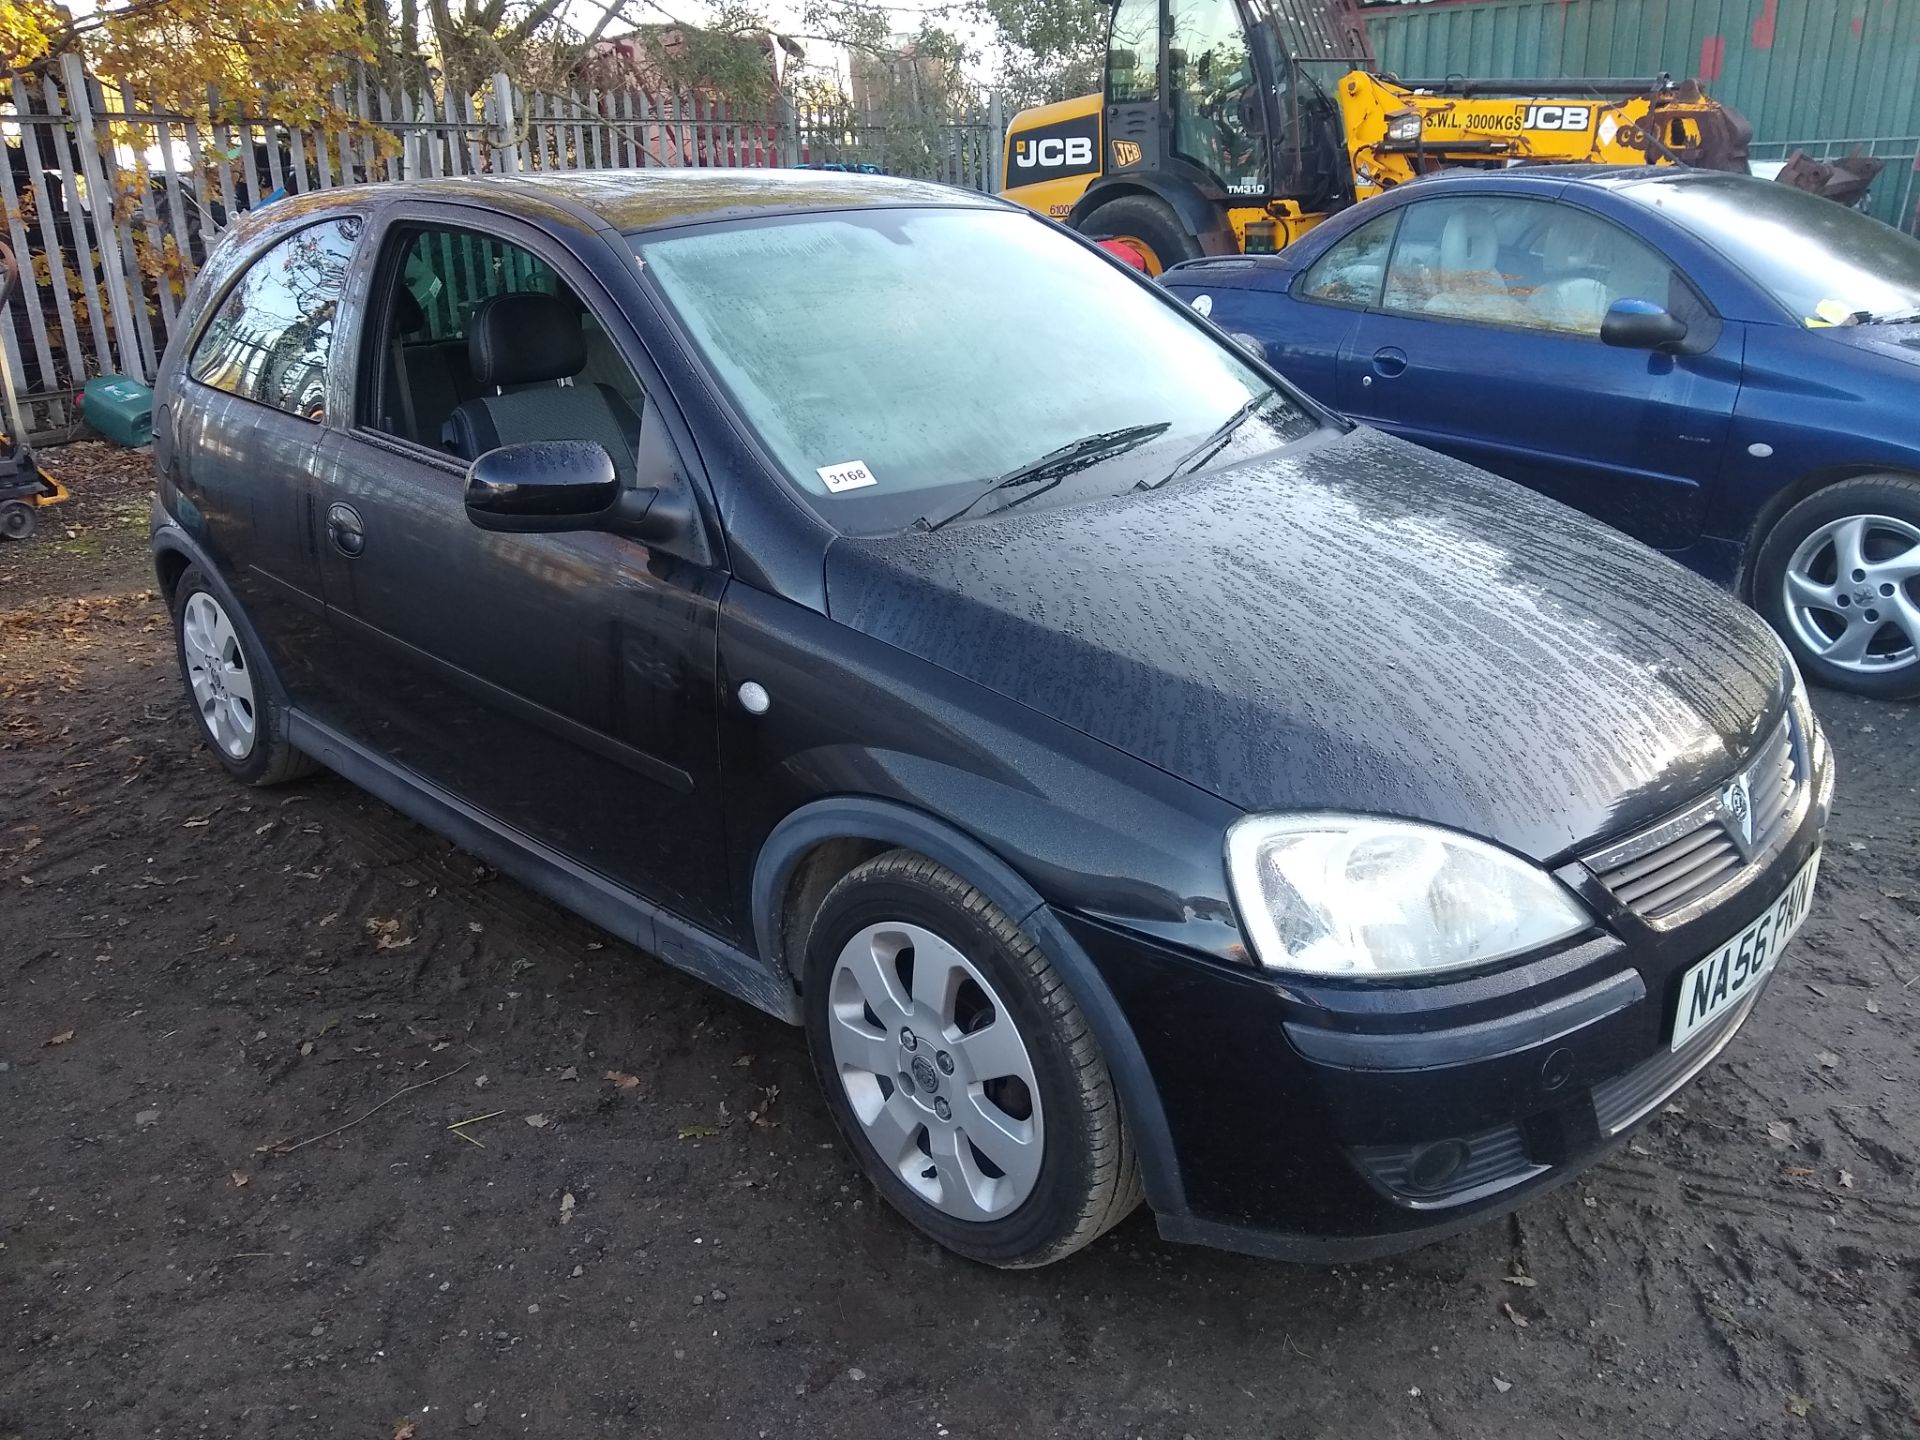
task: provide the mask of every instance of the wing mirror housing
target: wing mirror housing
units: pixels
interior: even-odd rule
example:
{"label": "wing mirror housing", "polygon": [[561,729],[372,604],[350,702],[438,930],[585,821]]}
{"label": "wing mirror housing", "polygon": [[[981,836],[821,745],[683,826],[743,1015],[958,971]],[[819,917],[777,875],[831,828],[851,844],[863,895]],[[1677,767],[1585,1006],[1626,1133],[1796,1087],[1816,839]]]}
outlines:
{"label": "wing mirror housing", "polygon": [[1600,337],[1604,344],[1621,348],[1667,351],[1681,344],[1688,334],[1688,324],[1653,302],[1624,297],[1611,304],[1602,322]]}
{"label": "wing mirror housing", "polygon": [[564,440],[519,443],[491,450],[471,463],[466,474],[465,506],[469,519],[482,530],[512,533],[543,533],[602,530],[646,541],[663,542],[683,533],[691,519],[684,494],[678,488],[622,487],[609,452],[597,442]]}

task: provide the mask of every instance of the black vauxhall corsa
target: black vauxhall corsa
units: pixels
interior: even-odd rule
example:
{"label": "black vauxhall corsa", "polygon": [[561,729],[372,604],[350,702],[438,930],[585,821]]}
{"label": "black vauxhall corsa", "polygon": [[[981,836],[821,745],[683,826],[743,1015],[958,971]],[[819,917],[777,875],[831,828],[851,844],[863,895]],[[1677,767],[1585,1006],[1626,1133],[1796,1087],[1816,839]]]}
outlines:
{"label": "black vauxhall corsa", "polygon": [[1510,1207],[1588,1164],[1712,1060],[1745,1021],[1810,904],[1833,767],[1792,663],[1739,603],[1636,543],[1514,485],[1327,415],[1167,294],[1049,222],[991,199],[906,181],[805,172],[641,172],[365,187],[275,203],[239,225],[199,278],[171,343],[156,403],[156,564],[205,738],[237,779],[267,785],[324,764],[609,930],[806,1031],[831,1110],[873,1182],[908,1219],[958,1253],[1009,1267],[1064,1257],[1147,1200],[1168,1237],[1291,1258],[1359,1257],[1409,1247]]}

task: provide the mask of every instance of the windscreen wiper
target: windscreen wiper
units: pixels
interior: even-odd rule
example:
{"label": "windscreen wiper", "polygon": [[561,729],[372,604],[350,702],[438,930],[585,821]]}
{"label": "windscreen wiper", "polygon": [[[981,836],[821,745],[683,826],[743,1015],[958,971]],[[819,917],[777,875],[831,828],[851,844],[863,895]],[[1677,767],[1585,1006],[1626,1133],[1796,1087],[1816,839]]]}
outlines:
{"label": "windscreen wiper", "polygon": [[1065,444],[994,479],[958,509],[936,521],[923,515],[913,523],[914,530],[935,531],[971,513],[979,504],[997,492],[1037,483],[1039,487],[998,508],[1009,508],[1048,491],[1068,476],[1155,438],[1170,428],[1171,422],[1163,421],[1094,433]]}
{"label": "windscreen wiper", "polygon": [[1867,314],[1860,323],[1878,325],[1912,323],[1920,320],[1920,307],[1907,310],[1882,314]]}
{"label": "windscreen wiper", "polygon": [[1136,483],[1136,490],[1156,489],[1167,483],[1202,466],[1223,448],[1235,432],[1280,393],[1277,387],[1269,386],[1241,406],[1206,438],[1180,458],[1167,474],[1157,479],[1144,479]]}

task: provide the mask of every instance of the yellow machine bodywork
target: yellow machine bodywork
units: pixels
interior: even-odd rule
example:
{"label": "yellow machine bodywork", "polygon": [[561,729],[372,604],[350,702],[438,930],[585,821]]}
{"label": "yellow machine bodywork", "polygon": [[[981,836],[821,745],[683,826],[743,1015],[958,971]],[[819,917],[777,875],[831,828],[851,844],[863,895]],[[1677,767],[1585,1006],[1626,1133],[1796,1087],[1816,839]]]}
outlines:
{"label": "yellow machine bodywork", "polygon": [[[1435,169],[1459,166],[1496,167],[1518,162],[1667,163],[1701,145],[1700,118],[1722,110],[1691,82],[1646,94],[1602,98],[1428,93],[1365,70],[1352,70],[1330,87],[1340,115],[1352,200],[1362,200]],[[1092,94],[1022,111],[1008,129],[1003,169],[1005,197],[1068,224],[1089,188],[1109,177],[1141,176],[1139,147],[1104,135],[1102,94]],[[1240,251],[1263,254],[1284,247],[1318,224],[1330,211],[1307,211],[1295,200],[1275,199],[1262,204],[1222,201],[1218,210]],[[1048,178],[1022,183],[1016,177],[1035,168],[1032,146],[1061,143],[1032,137],[1090,121],[1100,138],[1082,168],[1060,165],[1057,150],[1041,162],[1052,170]],[[1150,246],[1135,244],[1151,272],[1161,267]]]}
{"label": "yellow machine bodywork", "polygon": [[[1339,80],[1336,91],[1358,201],[1442,165],[1501,164],[1516,162],[1663,163],[1700,146],[1699,118],[1722,108],[1689,83],[1665,92],[1612,98],[1439,95],[1410,90],[1385,77],[1357,70]],[[1418,139],[1392,139],[1396,119],[1408,130],[1415,128],[1401,117],[1418,116]]]}

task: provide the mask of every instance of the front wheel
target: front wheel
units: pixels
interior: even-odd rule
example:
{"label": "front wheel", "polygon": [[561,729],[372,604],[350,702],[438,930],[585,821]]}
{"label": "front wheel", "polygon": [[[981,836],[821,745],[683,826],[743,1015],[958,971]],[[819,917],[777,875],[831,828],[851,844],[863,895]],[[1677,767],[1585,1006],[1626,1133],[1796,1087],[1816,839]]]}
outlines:
{"label": "front wheel", "polygon": [[895,850],[861,865],[832,887],[810,929],[803,1002],[811,1052],[832,1114],[864,1170],[892,1206],[939,1243],[969,1258],[1000,1267],[1041,1266],[1079,1249],[1131,1212],[1141,1195],[1131,1144],[1107,1067],[1084,1017],[1047,957],[1004,913],[957,875],[909,851]]}
{"label": "front wheel", "polygon": [[1122,241],[1139,254],[1150,275],[1157,275],[1179,262],[1200,258],[1203,252],[1197,238],[1189,234],[1171,205],[1148,195],[1123,195],[1095,207],[1077,228],[1092,239]]}
{"label": "front wheel", "polygon": [[1766,536],[1754,565],[1754,601],[1788,645],[1805,675],[1815,683],[1876,698],[1899,699],[1920,697],[1920,482],[1900,476],[1878,475],[1852,478],[1817,491],[1791,508]]}

